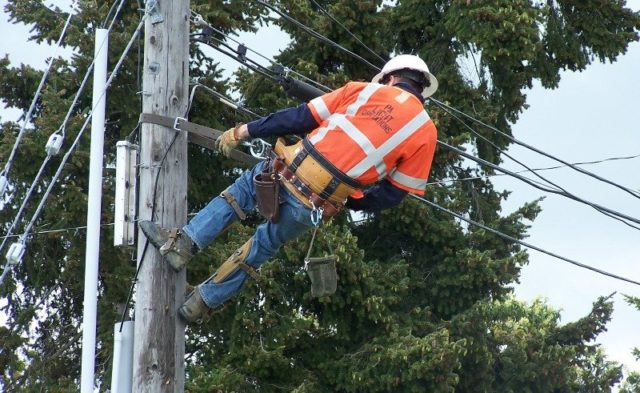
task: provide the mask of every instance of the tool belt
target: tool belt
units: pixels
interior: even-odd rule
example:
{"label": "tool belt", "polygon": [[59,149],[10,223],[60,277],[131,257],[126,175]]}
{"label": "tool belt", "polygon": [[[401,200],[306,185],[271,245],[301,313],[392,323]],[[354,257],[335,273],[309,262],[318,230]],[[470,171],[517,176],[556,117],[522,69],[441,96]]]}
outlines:
{"label": "tool belt", "polygon": [[342,172],[322,156],[306,138],[293,145],[285,146],[283,138],[278,138],[271,157],[271,164],[274,172],[278,174],[283,185],[307,207],[322,210],[323,217],[328,218],[337,215],[343,208],[347,197],[360,187],[359,183]]}

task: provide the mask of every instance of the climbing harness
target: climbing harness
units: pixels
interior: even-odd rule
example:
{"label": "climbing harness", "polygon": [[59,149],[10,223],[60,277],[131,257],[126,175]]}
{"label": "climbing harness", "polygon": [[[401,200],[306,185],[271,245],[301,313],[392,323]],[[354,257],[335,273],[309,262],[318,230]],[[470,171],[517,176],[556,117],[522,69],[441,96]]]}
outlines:
{"label": "climbing harness", "polygon": [[321,156],[307,139],[303,139],[295,144],[286,146],[283,138],[278,138],[273,151],[270,155],[273,171],[277,173],[283,185],[306,206],[313,210],[312,221],[319,223],[320,218],[329,218],[334,216],[344,209],[344,204],[348,196],[361,187],[359,183],[343,173]]}

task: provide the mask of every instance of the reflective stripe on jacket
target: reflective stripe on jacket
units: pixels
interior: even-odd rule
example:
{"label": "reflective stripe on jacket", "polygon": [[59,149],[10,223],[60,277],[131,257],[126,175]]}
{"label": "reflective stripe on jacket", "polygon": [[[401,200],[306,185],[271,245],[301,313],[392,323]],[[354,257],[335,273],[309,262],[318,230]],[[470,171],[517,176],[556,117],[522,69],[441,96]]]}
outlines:
{"label": "reflective stripe on jacket", "polygon": [[423,196],[436,145],[437,133],[435,126],[424,109],[422,103],[412,94],[400,88],[373,83],[351,82],[341,88],[310,101],[307,105],[319,126],[307,136],[316,149],[329,161],[343,172],[364,185],[372,184],[385,178],[398,188]]}

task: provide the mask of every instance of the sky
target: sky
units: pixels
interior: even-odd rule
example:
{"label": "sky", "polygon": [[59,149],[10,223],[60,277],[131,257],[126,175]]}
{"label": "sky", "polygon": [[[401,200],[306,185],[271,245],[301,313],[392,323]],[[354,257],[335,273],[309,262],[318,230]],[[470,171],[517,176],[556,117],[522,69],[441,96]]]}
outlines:
{"label": "sky", "polygon": [[[640,154],[640,126],[637,119],[640,108],[640,43],[633,43],[626,54],[612,64],[595,63],[582,73],[564,72],[558,89],[546,91],[537,84],[527,94],[529,107],[513,127],[514,136],[520,140],[572,163]],[[505,176],[493,177],[495,188],[509,190],[513,193],[503,207],[503,213],[507,214],[526,202],[545,196],[541,203],[542,211],[531,227],[526,241],[541,248],[640,282],[640,243],[637,231],[597,212],[592,208],[556,195],[544,193],[515,179]],[[597,297],[614,294],[615,310],[607,331],[597,339],[605,348],[610,359],[623,363],[627,368],[640,371],[640,363],[632,357],[631,347],[640,347],[640,312],[624,303],[623,294],[640,296],[640,287],[590,272],[530,249],[529,264],[523,268],[519,284],[514,286],[516,296],[525,302],[540,298],[561,312],[561,323],[568,323],[586,315]],[[580,197],[640,219],[639,200],[622,191],[569,169],[555,169],[541,174]],[[4,10],[7,0],[0,0],[0,36],[14,39],[0,41],[0,57],[8,54],[13,64],[25,63],[44,69],[44,58],[57,52],[27,42],[28,27],[8,24]],[[640,158],[589,165],[583,168],[635,190],[640,190],[638,172]],[[270,58],[279,51],[286,39],[282,33],[264,28],[260,33],[260,40],[254,35],[241,34],[237,39]],[[514,144],[508,152],[534,169],[559,164]],[[0,121],[16,120],[20,111],[3,109],[0,104]],[[238,66],[213,52],[231,72]],[[523,169],[505,158],[503,167],[513,170]],[[640,0],[631,0],[626,4],[635,11],[640,10]],[[69,6],[70,0],[58,0],[54,2],[62,8]]]}
{"label": "sky", "polygon": [[[640,154],[640,127],[637,120],[640,101],[640,44],[633,43],[626,54],[613,64],[594,64],[582,73],[564,73],[558,90],[546,90],[537,85],[528,93],[528,108],[513,127],[515,137],[568,162],[580,162]],[[530,251],[529,265],[523,269],[520,285],[515,287],[515,294],[522,299],[545,298],[551,305],[562,310],[562,322],[572,321],[587,313],[596,298],[614,293],[615,309],[608,331],[598,339],[606,346],[610,356],[636,370],[640,369],[630,352],[631,347],[640,345],[640,312],[625,304],[622,294],[640,296],[640,287],[606,277],[581,269],[535,251]],[[592,208],[553,194],[547,194],[541,203],[542,211],[532,225],[527,242],[586,264],[639,281],[640,275],[638,231],[599,213]],[[569,169],[541,172],[546,177],[580,197],[640,219],[640,200],[622,191]],[[637,170],[640,166],[640,158],[589,165],[582,168],[639,192]],[[543,193],[512,178],[496,177],[493,182],[497,188],[514,191],[510,199],[504,206],[506,213],[526,201],[542,197]],[[535,168],[559,164],[518,146],[512,146],[508,153]],[[504,167],[514,170],[523,169],[505,158]],[[628,3],[635,10],[640,10],[640,0]]]}

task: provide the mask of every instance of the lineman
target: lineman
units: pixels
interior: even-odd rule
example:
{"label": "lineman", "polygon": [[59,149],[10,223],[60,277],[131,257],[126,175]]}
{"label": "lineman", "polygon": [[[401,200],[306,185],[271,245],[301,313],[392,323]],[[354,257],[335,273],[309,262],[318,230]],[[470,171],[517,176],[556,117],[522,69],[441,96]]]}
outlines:
{"label": "lineman", "polygon": [[438,83],[423,60],[413,55],[399,55],[389,61],[371,82],[351,82],[336,90],[296,107],[284,109],[255,121],[228,130],[216,140],[217,149],[227,156],[243,139],[292,134],[306,134],[305,139],[288,147],[279,138],[269,161],[260,163],[240,176],[232,185],[212,200],[182,229],[167,230],[149,221],[140,222],[141,228],[152,244],[157,247],[175,271],[181,270],[196,252],[211,243],[224,228],[256,207],[268,220],[257,227],[255,234],[224,263],[214,275],[196,287],[178,311],[187,322],[199,321],[239,291],[248,276],[257,277],[256,269],[276,253],[284,243],[302,234],[325,218],[333,217],[346,207],[353,210],[375,211],[392,207],[400,203],[408,192],[423,195],[436,145],[436,128],[423,107],[424,100],[436,91]]}

